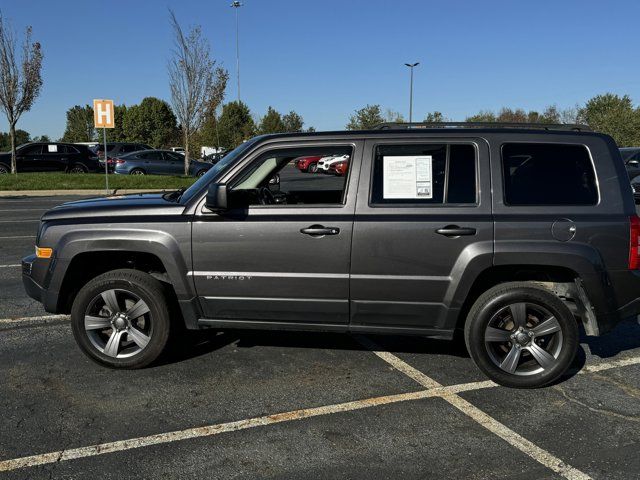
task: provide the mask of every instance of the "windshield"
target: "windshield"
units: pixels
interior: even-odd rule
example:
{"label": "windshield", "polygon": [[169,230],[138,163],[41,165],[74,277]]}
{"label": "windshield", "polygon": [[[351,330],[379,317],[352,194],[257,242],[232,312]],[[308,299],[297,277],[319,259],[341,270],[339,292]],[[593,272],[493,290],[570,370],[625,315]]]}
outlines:
{"label": "windshield", "polygon": [[191,200],[199,192],[215,179],[219,174],[235,163],[238,158],[246,151],[255,144],[255,142],[262,137],[255,137],[240,145],[230,152],[211,168],[181,195],[180,202],[184,204]]}

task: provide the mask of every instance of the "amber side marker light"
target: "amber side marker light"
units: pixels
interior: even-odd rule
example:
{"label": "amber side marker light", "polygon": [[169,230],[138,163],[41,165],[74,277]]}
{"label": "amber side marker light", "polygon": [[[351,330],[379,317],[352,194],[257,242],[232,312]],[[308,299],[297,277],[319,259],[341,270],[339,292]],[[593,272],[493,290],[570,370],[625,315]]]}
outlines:
{"label": "amber side marker light", "polygon": [[38,258],[42,258],[47,259],[52,257],[53,253],[53,249],[51,248],[45,248],[37,247],[36,245],[35,249],[36,257]]}

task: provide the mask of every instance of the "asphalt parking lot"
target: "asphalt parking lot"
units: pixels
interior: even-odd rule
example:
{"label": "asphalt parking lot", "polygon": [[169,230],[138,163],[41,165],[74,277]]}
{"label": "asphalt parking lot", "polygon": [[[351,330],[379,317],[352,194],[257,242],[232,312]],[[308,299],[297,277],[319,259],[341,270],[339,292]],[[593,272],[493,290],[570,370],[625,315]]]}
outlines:
{"label": "asphalt parking lot", "polygon": [[315,333],[213,332],[192,335],[177,344],[166,362],[140,371],[113,371],[92,364],[76,347],[66,317],[52,317],[23,293],[18,263],[22,256],[32,251],[40,213],[68,198],[0,198],[0,409],[0,474],[10,478],[402,478],[623,479],[640,478],[640,329],[636,321],[623,324],[604,338],[584,338],[570,375],[551,387],[531,391],[497,388],[477,370],[460,344],[412,337],[355,337]]}

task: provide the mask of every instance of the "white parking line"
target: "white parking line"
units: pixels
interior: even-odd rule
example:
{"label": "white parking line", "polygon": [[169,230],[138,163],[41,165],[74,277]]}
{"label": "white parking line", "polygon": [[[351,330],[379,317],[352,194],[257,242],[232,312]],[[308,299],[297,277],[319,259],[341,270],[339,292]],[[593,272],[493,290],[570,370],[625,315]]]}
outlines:
{"label": "white parking line", "polygon": [[[491,432],[498,436],[514,447],[532,458],[549,469],[570,480],[586,480],[592,477],[567,464],[559,458],[539,447],[498,421],[491,417],[480,409],[461,397],[454,393],[440,395],[443,399],[463,413],[471,418]],[[383,351],[367,337],[357,336],[359,342],[382,359],[418,383],[428,388],[441,387],[439,383],[424,374],[389,352]]]}
{"label": "white parking line", "polygon": [[0,268],[12,268],[19,267],[22,265],[18,264],[8,264],[6,265],[0,265]]}
{"label": "white parking line", "polygon": [[39,323],[46,323],[51,321],[60,320],[65,320],[69,319],[69,316],[60,314],[61,315],[48,315],[28,317],[8,318],[0,319],[0,325],[30,323],[28,324]]}
{"label": "white parking line", "polygon": [[23,236],[0,236],[0,239],[17,239],[32,238],[36,238],[36,236],[34,235],[27,235]]}

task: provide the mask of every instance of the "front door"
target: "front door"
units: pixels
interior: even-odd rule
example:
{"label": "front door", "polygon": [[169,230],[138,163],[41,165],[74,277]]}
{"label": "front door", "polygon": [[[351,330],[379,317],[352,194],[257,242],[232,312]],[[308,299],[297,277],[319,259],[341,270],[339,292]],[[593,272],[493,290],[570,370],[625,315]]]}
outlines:
{"label": "front door", "polygon": [[[249,156],[222,179],[227,184],[230,210],[219,214],[207,212],[203,200],[193,224],[193,276],[196,289],[208,323],[303,325],[323,324],[330,329],[346,329],[349,321],[349,271],[358,166],[362,150],[362,142],[350,140],[320,145],[316,142],[263,147]],[[292,161],[302,155],[347,154],[354,168],[345,176],[300,172]]]}
{"label": "front door", "polygon": [[410,138],[367,140],[359,186],[354,229],[350,287],[352,330],[382,330],[391,327],[408,331],[428,330],[428,334],[448,336],[463,301],[456,292],[466,269],[491,267],[493,248],[493,226],[491,212],[489,156],[486,141],[470,138]]}

